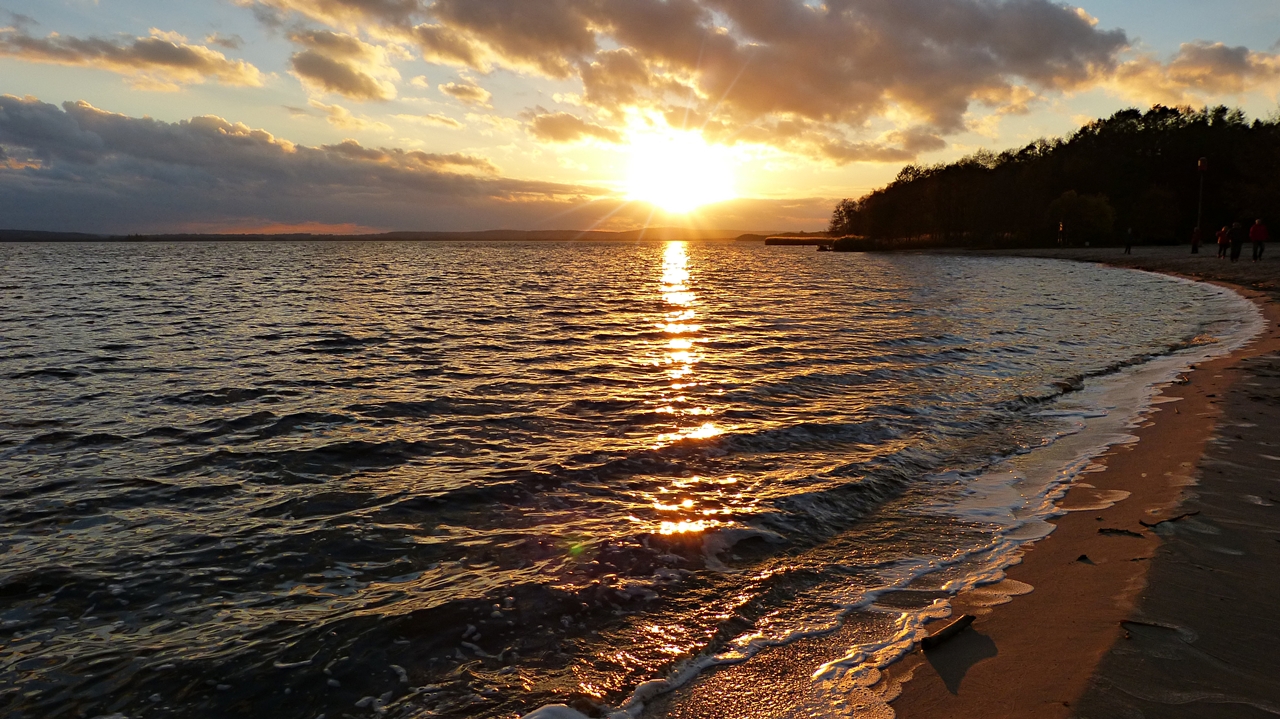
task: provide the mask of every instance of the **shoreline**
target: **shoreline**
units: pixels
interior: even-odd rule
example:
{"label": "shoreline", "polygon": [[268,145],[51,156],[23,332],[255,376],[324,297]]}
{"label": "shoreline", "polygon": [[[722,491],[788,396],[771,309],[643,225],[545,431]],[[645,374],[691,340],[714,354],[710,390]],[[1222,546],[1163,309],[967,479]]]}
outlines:
{"label": "shoreline", "polygon": [[[898,718],[987,716],[1078,717],[1082,702],[1099,717],[1120,715],[1088,694],[1099,681],[1103,660],[1139,626],[1154,625],[1141,610],[1147,596],[1148,574],[1164,542],[1160,534],[1187,514],[1185,505],[1215,433],[1232,418],[1225,404],[1216,400],[1241,383],[1240,362],[1280,351],[1280,338],[1276,329],[1280,307],[1260,292],[1237,285],[1228,285],[1260,307],[1268,324],[1260,335],[1240,349],[1196,366],[1185,383],[1159,388],[1164,401],[1134,433],[1139,442],[1115,446],[1093,461],[1107,469],[1074,486],[1058,504],[1069,513],[1055,520],[1056,531],[1027,549],[1023,562],[1007,571],[1007,578],[1032,586],[1034,590],[983,616],[981,591],[959,594],[953,601],[953,614],[980,614],[969,631],[928,654],[917,651],[891,666],[885,674],[902,685],[901,695],[890,704]],[[1071,511],[1087,501],[1094,482],[1100,488],[1131,493],[1124,500],[1100,511]]]}
{"label": "shoreline", "polygon": [[[1134,434],[1138,442],[1113,446],[1092,461],[1106,469],[1077,479],[1057,504],[1070,512],[1049,521],[1057,526],[1052,534],[1024,547],[1021,561],[1006,570],[1004,582],[962,592],[951,600],[953,618],[966,613],[978,616],[972,626],[928,654],[917,648],[872,677],[875,681],[840,687],[848,699],[831,708],[858,717],[1078,716],[1078,705],[1096,717],[1121,716],[1110,709],[1118,700],[1097,687],[1123,693],[1126,689],[1098,672],[1133,629],[1132,620],[1153,625],[1141,610],[1149,571],[1173,522],[1146,527],[1178,516],[1218,428],[1233,417],[1220,399],[1241,382],[1241,361],[1280,353],[1280,305],[1254,282],[1231,281],[1158,265],[1177,263],[1153,262],[1132,254],[1122,263],[1107,262],[1106,252],[1080,258],[1061,251],[1041,256],[1097,262],[1158,272],[1229,287],[1260,307],[1266,324],[1261,333],[1234,352],[1197,364],[1185,384],[1158,385],[1155,401]],[[744,716],[774,717],[805,714],[811,669],[839,658],[853,631],[844,626],[832,634],[775,648],[744,664],[713,670],[646,707],[644,717],[724,717],[726,705]],[[1098,499],[1128,492],[1127,498],[1110,505]],[[1280,279],[1279,268],[1263,272],[1265,283]],[[758,694],[760,685],[768,690],[744,703],[733,694]],[[926,625],[932,633],[947,621]]]}

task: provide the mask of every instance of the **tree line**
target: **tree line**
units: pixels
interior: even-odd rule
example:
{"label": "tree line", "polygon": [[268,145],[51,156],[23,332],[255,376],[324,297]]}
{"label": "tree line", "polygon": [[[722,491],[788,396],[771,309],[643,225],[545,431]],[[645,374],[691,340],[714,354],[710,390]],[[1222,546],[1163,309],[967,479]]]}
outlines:
{"label": "tree line", "polygon": [[[1198,109],[1156,106],[1145,112],[1131,108],[1085,125],[1066,138],[1045,139],[997,154],[983,150],[951,163],[928,166],[908,164],[890,184],[858,199],[844,199],[835,207],[828,230],[833,235],[921,244],[1015,246],[1120,242],[1130,230],[1140,242],[1188,242],[1197,221],[1203,175],[1203,241],[1211,243],[1216,229],[1237,221],[1250,224],[1259,217],[1278,230],[1280,209],[1280,116],[1249,122],[1242,111],[1222,106]],[[1201,157],[1207,161],[1206,170],[1197,169]]]}

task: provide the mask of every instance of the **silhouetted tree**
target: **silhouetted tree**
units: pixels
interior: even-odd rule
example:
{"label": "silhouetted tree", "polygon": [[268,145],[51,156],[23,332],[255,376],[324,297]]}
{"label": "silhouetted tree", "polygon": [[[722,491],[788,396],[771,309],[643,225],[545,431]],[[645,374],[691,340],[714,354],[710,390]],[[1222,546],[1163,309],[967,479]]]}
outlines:
{"label": "silhouetted tree", "polygon": [[[1242,111],[1219,107],[1198,109],[1155,106],[1145,112],[1130,108],[1085,125],[1065,139],[1041,139],[1021,148],[996,153],[981,151],[952,163],[932,166],[908,164],[890,184],[857,199],[839,202],[828,226],[832,233],[885,239],[924,238],[944,244],[1051,244],[1056,241],[1057,220],[1050,220],[1050,205],[1073,191],[1080,211],[1094,218],[1085,224],[1098,240],[1122,234],[1113,230],[1133,227],[1138,235],[1162,240],[1188,238],[1196,220],[1197,159],[1210,158],[1204,198],[1205,228],[1261,217],[1272,226],[1280,226],[1280,119],[1247,121]],[[1100,198],[1111,211],[1111,230],[1096,229],[1107,224],[1098,204],[1085,198]]]}
{"label": "silhouetted tree", "polygon": [[1176,195],[1166,186],[1152,186],[1136,202],[1133,213],[1134,232],[1140,239],[1153,239],[1166,241],[1175,239],[1179,214]]}
{"label": "silhouetted tree", "polygon": [[1049,225],[1056,229],[1060,222],[1063,227],[1068,243],[1093,242],[1110,238],[1115,223],[1115,213],[1106,197],[1101,195],[1080,195],[1073,190],[1069,190],[1050,203],[1046,216]]}
{"label": "silhouetted tree", "polygon": [[846,229],[852,225],[853,219],[860,209],[860,201],[851,199],[845,199],[837,204],[828,227],[828,232],[835,234],[850,234]]}

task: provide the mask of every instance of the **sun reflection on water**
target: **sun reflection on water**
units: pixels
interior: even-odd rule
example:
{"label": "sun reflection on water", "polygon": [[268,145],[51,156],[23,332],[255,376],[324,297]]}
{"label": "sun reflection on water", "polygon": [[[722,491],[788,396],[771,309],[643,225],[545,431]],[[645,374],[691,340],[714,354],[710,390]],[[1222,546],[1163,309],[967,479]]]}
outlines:
{"label": "sun reflection on water", "polygon": [[[705,358],[701,349],[704,326],[698,322],[698,298],[695,290],[686,242],[670,242],[665,247],[662,260],[661,293],[664,303],[663,314],[655,326],[664,334],[654,348],[657,352],[656,365],[662,367],[667,382],[654,401],[654,411],[672,418],[666,428],[656,436],[654,445],[658,448],[678,442],[711,439],[726,432],[715,420],[716,410],[698,396],[699,382],[695,379],[697,365]],[[658,516],[653,519],[660,535],[696,535],[725,525],[741,500],[733,487],[737,479],[722,480],[694,477],[678,478],[648,495],[647,499]]]}
{"label": "sun reflection on water", "polygon": [[[673,393],[695,387],[697,383],[689,380],[702,356],[698,348],[698,335],[704,328],[695,322],[697,318],[697,297],[692,287],[686,242],[669,242],[664,249],[661,282],[661,293],[666,306],[662,320],[656,326],[666,335],[659,363],[666,368],[666,374],[671,383],[669,388]],[[712,438],[724,432],[714,422],[705,418],[715,413],[710,407],[690,406],[688,397],[683,395],[665,394],[662,406],[655,408],[659,413],[675,415],[675,431],[663,432],[656,439],[658,447],[682,440]],[[685,422],[686,418],[704,418],[695,424]]]}
{"label": "sun reflection on water", "polygon": [[712,523],[706,520],[696,520],[694,521],[684,520],[674,522],[670,521],[665,521],[661,522],[659,530],[660,534],[667,535],[693,533],[699,533],[704,531],[710,527]]}

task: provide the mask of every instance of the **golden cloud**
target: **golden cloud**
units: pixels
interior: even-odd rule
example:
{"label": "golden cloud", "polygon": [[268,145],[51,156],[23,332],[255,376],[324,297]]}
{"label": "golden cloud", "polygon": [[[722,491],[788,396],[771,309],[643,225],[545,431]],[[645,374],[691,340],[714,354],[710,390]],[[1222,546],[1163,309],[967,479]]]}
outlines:
{"label": "golden cloud", "polygon": [[[695,126],[725,142],[754,141],[839,162],[870,160],[894,161],[939,147],[945,137],[966,130],[975,104],[995,114],[1023,113],[1048,94],[1111,86],[1164,99],[1230,92],[1265,86],[1277,66],[1273,56],[1207,43],[1192,43],[1167,65],[1150,58],[1125,59],[1133,50],[1124,31],[1104,28],[1089,12],[1051,0],[828,0],[822,4],[797,0],[239,0],[337,26],[357,27],[367,35],[414,45],[426,61],[488,73],[496,68],[581,83],[580,105],[598,116],[616,118],[638,111],[705,119]],[[450,93],[466,102],[483,103],[463,89]],[[790,123],[804,132],[769,136]],[[896,126],[889,133],[878,127],[887,121]]]}
{"label": "golden cloud", "polygon": [[548,142],[561,143],[573,142],[588,138],[592,138],[612,143],[621,143],[624,139],[619,131],[590,122],[566,112],[534,114],[529,120],[529,131],[537,139]]}
{"label": "golden cloud", "polygon": [[304,49],[294,54],[290,61],[294,74],[308,87],[316,91],[337,93],[355,100],[391,100],[397,95],[395,82],[401,77],[390,63],[387,48],[366,43],[354,36],[322,30],[292,33],[289,38]]}
{"label": "golden cloud", "polygon": [[201,83],[210,77],[225,85],[257,87],[263,85],[263,74],[253,65],[241,60],[230,60],[222,53],[204,46],[188,44],[182,36],[152,28],[150,36],[123,40],[110,40],[96,37],[80,38],[54,33],[42,38],[33,37],[18,27],[0,28],[0,56],[12,57],[23,61],[105,69],[131,77],[137,86],[146,89],[175,89],[180,85]]}
{"label": "golden cloud", "polygon": [[469,106],[488,107],[493,94],[471,82],[464,83],[445,83],[438,86],[441,92],[452,97]]}
{"label": "golden cloud", "polygon": [[358,130],[367,130],[374,129],[386,131],[391,131],[390,127],[384,123],[353,115],[348,109],[335,104],[331,105],[313,99],[309,101],[311,107],[321,111],[329,123],[339,128]]}
{"label": "golden cloud", "polygon": [[1224,95],[1237,95],[1255,89],[1280,87],[1280,55],[1249,51],[1243,46],[1231,47],[1221,43],[1194,42],[1182,44],[1177,54],[1166,64],[1147,54],[1123,63],[1117,70],[1111,82],[1112,87],[1122,94],[1146,101],[1171,105],[1192,104],[1207,98]]}

